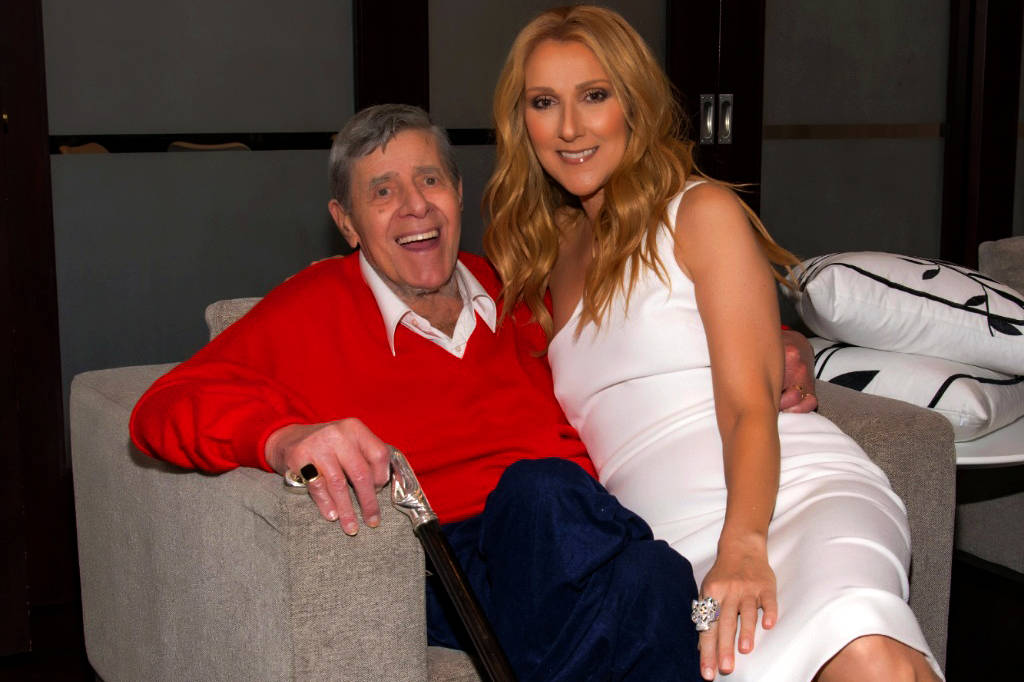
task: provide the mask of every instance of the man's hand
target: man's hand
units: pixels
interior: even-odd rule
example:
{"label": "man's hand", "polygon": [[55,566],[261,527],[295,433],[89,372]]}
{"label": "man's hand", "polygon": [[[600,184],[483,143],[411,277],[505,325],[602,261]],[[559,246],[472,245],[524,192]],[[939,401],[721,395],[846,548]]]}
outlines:
{"label": "man's hand", "polygon": [[369,527],[376,527],[381,519],[376,494],[389,480],[390,448],[357,419],[351,418],[333,422],[309,425],[295,424],[276,430],[266,441],[265,453],[267,462],[274,470],[283,475],[287,471],[297,472],[304,466],[311,463],[315,465],[320,475],[308,484],[308,491],[325,519],[332,521],[337,520],[346,534],[355,535],[358,529],[358,522],[349,491],[350,486],[354,491],[365,522]]}
{"label": "man's hand", "polygon": [[792,330],[782,330],[782,337],[784,348],[784,363],[783,390],[780,401],[780,411],[798,413],[809,412],[817,409],[818,405],[814,390],[815,382],[813,374],[814,364],[813,351],[807,339],[801,334]]}

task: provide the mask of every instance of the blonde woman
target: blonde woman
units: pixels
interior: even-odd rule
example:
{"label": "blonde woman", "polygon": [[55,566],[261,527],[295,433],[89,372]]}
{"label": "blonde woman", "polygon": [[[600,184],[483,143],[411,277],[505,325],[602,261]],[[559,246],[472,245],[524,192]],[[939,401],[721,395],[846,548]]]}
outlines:
{"label": "blonde woman", "polygon": [[941,674],[906,600],[910,549],[905,510],[883,474],[850,439],[818,414],[778,414],[783,359],[772,265],[787,266],[796,259],[772,241],[758,219],[729,188],[702,176],[694,165],[690,144],[680,139],[680,116],[665,76],[640,37],[618,14],[601,8],[580,6],[545,11],[517,36],[499,79],[494,104],[498,160],[484,200],[491,219],[484,246],[503,279],[506,308],[525,301],[549,336],[548,354],[560,403],[589,449],[603,484],[692,563],[702,598],[698,622],[702,677],[731,673],[731,680],[930,680]]}

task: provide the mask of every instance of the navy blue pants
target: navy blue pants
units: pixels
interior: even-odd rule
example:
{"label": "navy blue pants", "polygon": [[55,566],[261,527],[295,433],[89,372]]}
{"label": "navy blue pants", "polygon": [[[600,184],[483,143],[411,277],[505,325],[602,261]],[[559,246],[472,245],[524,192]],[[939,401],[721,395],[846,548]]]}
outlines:
{"label": "navy blue pants", "polygon": [[[520,461],[507,469],[479,517],[442,526],[520,681],[642,680],[650,681],[699,680],[696,632],[689,618],[691,600],[698,596],[690,563],[662,541],[654,541],[647,523],[623,506],[580,467],[563,459]],[[428,640],[430,644],[473,651],[438,578],[427,579]]]}

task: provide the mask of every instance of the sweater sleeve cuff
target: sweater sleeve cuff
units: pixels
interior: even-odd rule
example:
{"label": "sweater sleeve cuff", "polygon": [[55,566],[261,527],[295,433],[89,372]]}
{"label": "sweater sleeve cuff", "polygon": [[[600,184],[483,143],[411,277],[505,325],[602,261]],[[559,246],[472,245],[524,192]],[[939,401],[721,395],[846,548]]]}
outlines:
{"label": "sweater sleeve cuff", "polygon": [[309,421],[295,415],[275,415],[273,419],[267,420],[250,420],[239,426],[239,432],[237,433],[238,443],[255,444],[255,448],[242,447],[236,448],[239,455],[238,464],[262,469],[269,472],[275,472],[266,460],[265,448],[267,439],[278,429],[294,424],[303,423]]}

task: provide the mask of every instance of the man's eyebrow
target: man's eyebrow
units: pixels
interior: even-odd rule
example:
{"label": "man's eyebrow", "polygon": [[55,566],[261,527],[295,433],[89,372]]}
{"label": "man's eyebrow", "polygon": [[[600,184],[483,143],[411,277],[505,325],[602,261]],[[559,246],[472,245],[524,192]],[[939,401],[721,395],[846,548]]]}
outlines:
{"label": "man's eyebrow", "polygon": [[438,166],[416,166],[414,169],[415,173],[419,175],[422,174],[443,174],[441,168]]}
{"label": "man's eyebrow", "polygon": [[371,178],[368,184],[371,188],[389,181],[392,180],[395,174],[392,172],[388,172]]}

